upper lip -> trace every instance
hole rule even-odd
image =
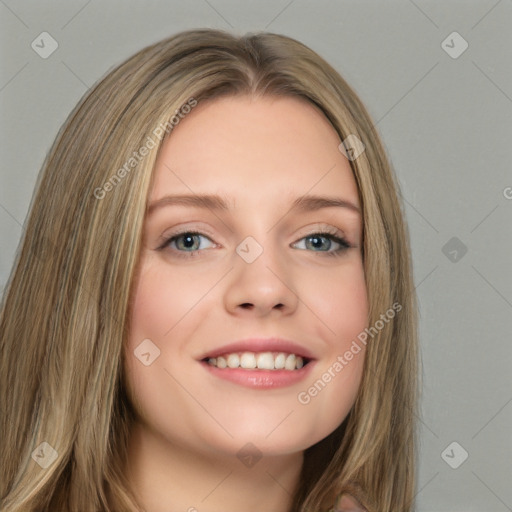
[[[263,352],[277,352],[290,353],[308,359],[314,359],[313,355],[307,348],[296,342],[281,338],[274,337],[270,338],[248,338],[243,340],[239,340],[210,350],[201,356],[201,360],[209,358],[213,358],[224,354],[240,352],[252,352],[256,353]]]

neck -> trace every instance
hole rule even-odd
[[[218,453],[198,453],[188,447],[180,446],[160,436],[140,423],[135,423],[132,428],[127,455],[128,464],[126,471],[131,488],[145,512],[236,512],[243,510],[250,512],[288,512],[299,480],[303,459],[303,452],[284,455],[255,457],[248,448],[248,456],[223,455]]]

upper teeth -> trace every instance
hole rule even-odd
[[[272,370],[277,369],[293,370],[302,368],[304,364],[303,358],[294,354],[264,352],[262,353],[245,352],[241,353],[232,353],[217,357],[208,359],[208,363],[219,368],[235,368]]]

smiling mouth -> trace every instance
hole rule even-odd
[[[310,360],[292,353],[280,352],[249,352],[234,352],[215,357],[208,357],[202,360],[214,367],[222,369],[268,370],[285,370],[292,371],[301,369],[310,362]]]

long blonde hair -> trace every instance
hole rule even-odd
[[[292,512],[329,510],[343,492],[352,495],[371,512],[404,512],[412,510],[415,488],[417,380],[417,317],[407,230],[401,206],[399,188],[381,142],[366,109],[350,87],[333,68],[308,47],[283,35],[260,33],[238,37],[222,31],[206,29],[186,31],[145,48],[107,74],[80,101],[60,131],[44,163],[31,204],[25,230],[2,302],[0,321],[0,441],[2,464],[0,487],[0,507],[4,512],[103,511],[140,511],[123,473],[128,436],[134,416],[125,394],[122,348],[129,328],[132,281],[140,253],[142,228],[157,152],[163,141],[157,127],[171,127],[169,120],[187,103],[231,95],[300,97],[317,105],[343,140],[353,133],[365,144],[365,151],[350,163],[360,192],[364,230],[363,257],[369,304],[368,325],[373,326],[392,305],[398,302],[401,311],[368,342],[363,377],[356,402],[342,425],[326,439],[306,450],[300,484],[293,500]],[[45,468],[36,462],[38,451],[54,461]],[[131,159],[146,144],[147,154],[133,165]]]

